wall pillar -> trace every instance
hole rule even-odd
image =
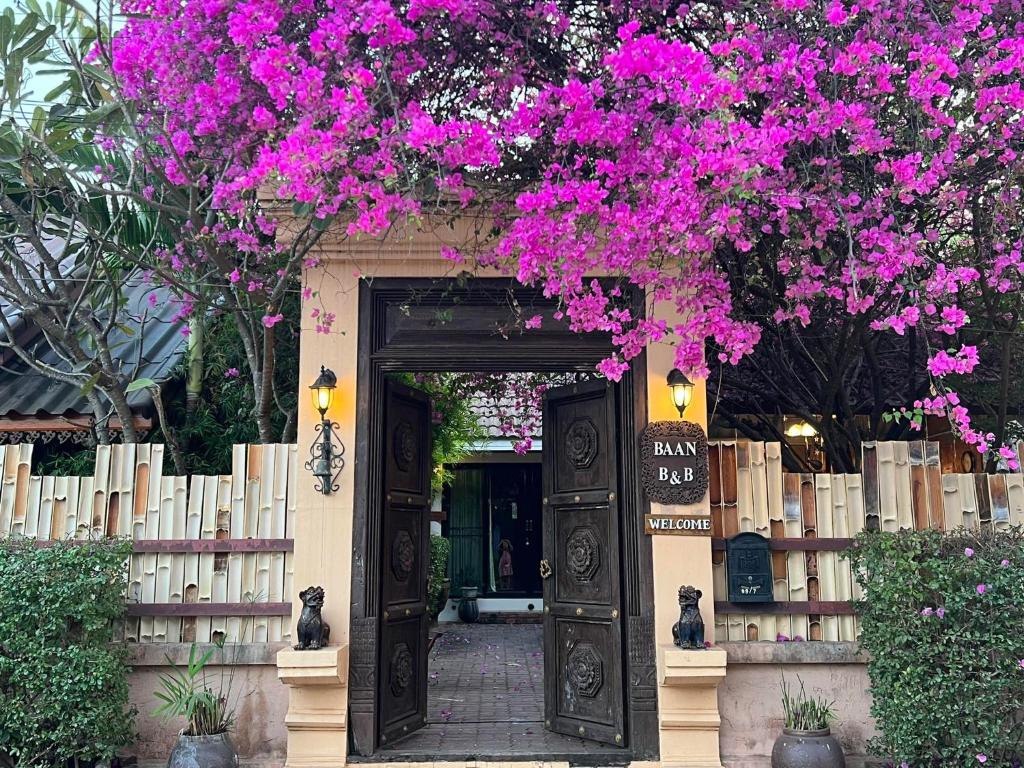
[[[290,688],[289,706],[285,721],[288,734],[286,768],[337,768],[345,764],[347,747],[346,724],[347,701],[345,691],[348,663],[347,646],[333,645],[323,649],[302,651],[285,649],[277,653],[278,678]]]
[[[695,768],[721,768],[719,745],[719,716],[716,691],[718,683],[725,675],[725,653],[719,650],[685,651],[672,645],[672,626],[679,619],[678,590],[681,585],[693,585],[703,593],[700,605],[707,640],[714,639],[714,601],[711,538],[703,536],[653,535],[652,540],[655,610],[655,641],[658,647],[659,741],[662,766],[691,766]],[[680,415],[672,403],[666,379],[674,364],[674,348],[664,343],[647,348],[648,411],[650,421],[675,421]],[[707,428],[707,403],[705,381],[698,381],[683,418]],[[651,514],[710,514],[709,498],[706,494],[701,502],[690,505],[666,505],[651,502]],[[658,313],[671,324],[680,321],[677,315]]]
[[[285,597],[293,604],[292,623],[296,622],[303,606],[297,594],[308,586],[319,585],[326,591],[322,617],[331,625],[330,647],[316,651],[281,650],[277,656],[278,678],[289,688],[287,768],[334,768],[345,764],[347,752],[347,687],[350,610],[355,457],[355,424],[357,367],[358,278],[336,263],[326,262],[326,266],[305,272],[304,281],[318,293],[303,303],[298,387],[298,476],[296,482],[296,513],[294,523],[294,564],[293,593]],[[337,433],[345,447],[345,465],[338,479],[339,489],[327,496],[315,490],[315,478],[303,465],[309,457],[309,448],[318,435],[319,413],[314,410],[308,388],[318,376],[321,365],[333,370],[338,379],[333,404],[326,416],[339,424]],[[316,326],[327,311],[336,315],[328,333],[317,332]],[[312,311],[319,308],[321,317],[313,318]]]

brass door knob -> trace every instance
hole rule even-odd
[[[539,566],[539,573],[542,579],[547,579],[551,576],[553,572],[548,561],[545,559],[541,559]]]

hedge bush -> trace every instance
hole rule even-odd
[[[132,738],[134,713],[128,705],[128,669],[121,650],[111,643],[111,622],[124,616],[130,542],[117,541],[79,543],[59,542],[49,548],[37,548],[31,540],[7,539],[0,542],[0,761],[16,766],[74,766],[109,759]]]
[[[937,766],[1016,766],[1023,747],[1020,714],[1024,705],[1024,531],[974,533],[962,530],[946,534],[933,531],[861,534],[849,555],[866,598],[858,606],[861,623],[860,645],[871,653],[868,668],[871,684],[872,710],[880,735],[872,747],[877,755],[909,768],[933,768]]]

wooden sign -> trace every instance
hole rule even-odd
[[[753,532],[743,532],[727,540],[726,545],[729,601],[735,603],[773,603],[773,572],[768,539]]]
[[[711,517],[706,515],[665,514],[667,515],[645,514],[644,531],[647,535],[661,534],[698,536],[712,536],[712,531]]]
[[[709,476],[707,437],[699,424],[683,421],[663,421],[649,423],[642,432],[640,438],[640,475],[641,483],[649,500],[665,504],[693,504],[701,501],[707,493]]]

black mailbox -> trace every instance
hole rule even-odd
[[[726,543],[729,601],[736,603],[770,603],[774,601],[772,564],[768,539],[752,532],[745,532],[728,539]]]

